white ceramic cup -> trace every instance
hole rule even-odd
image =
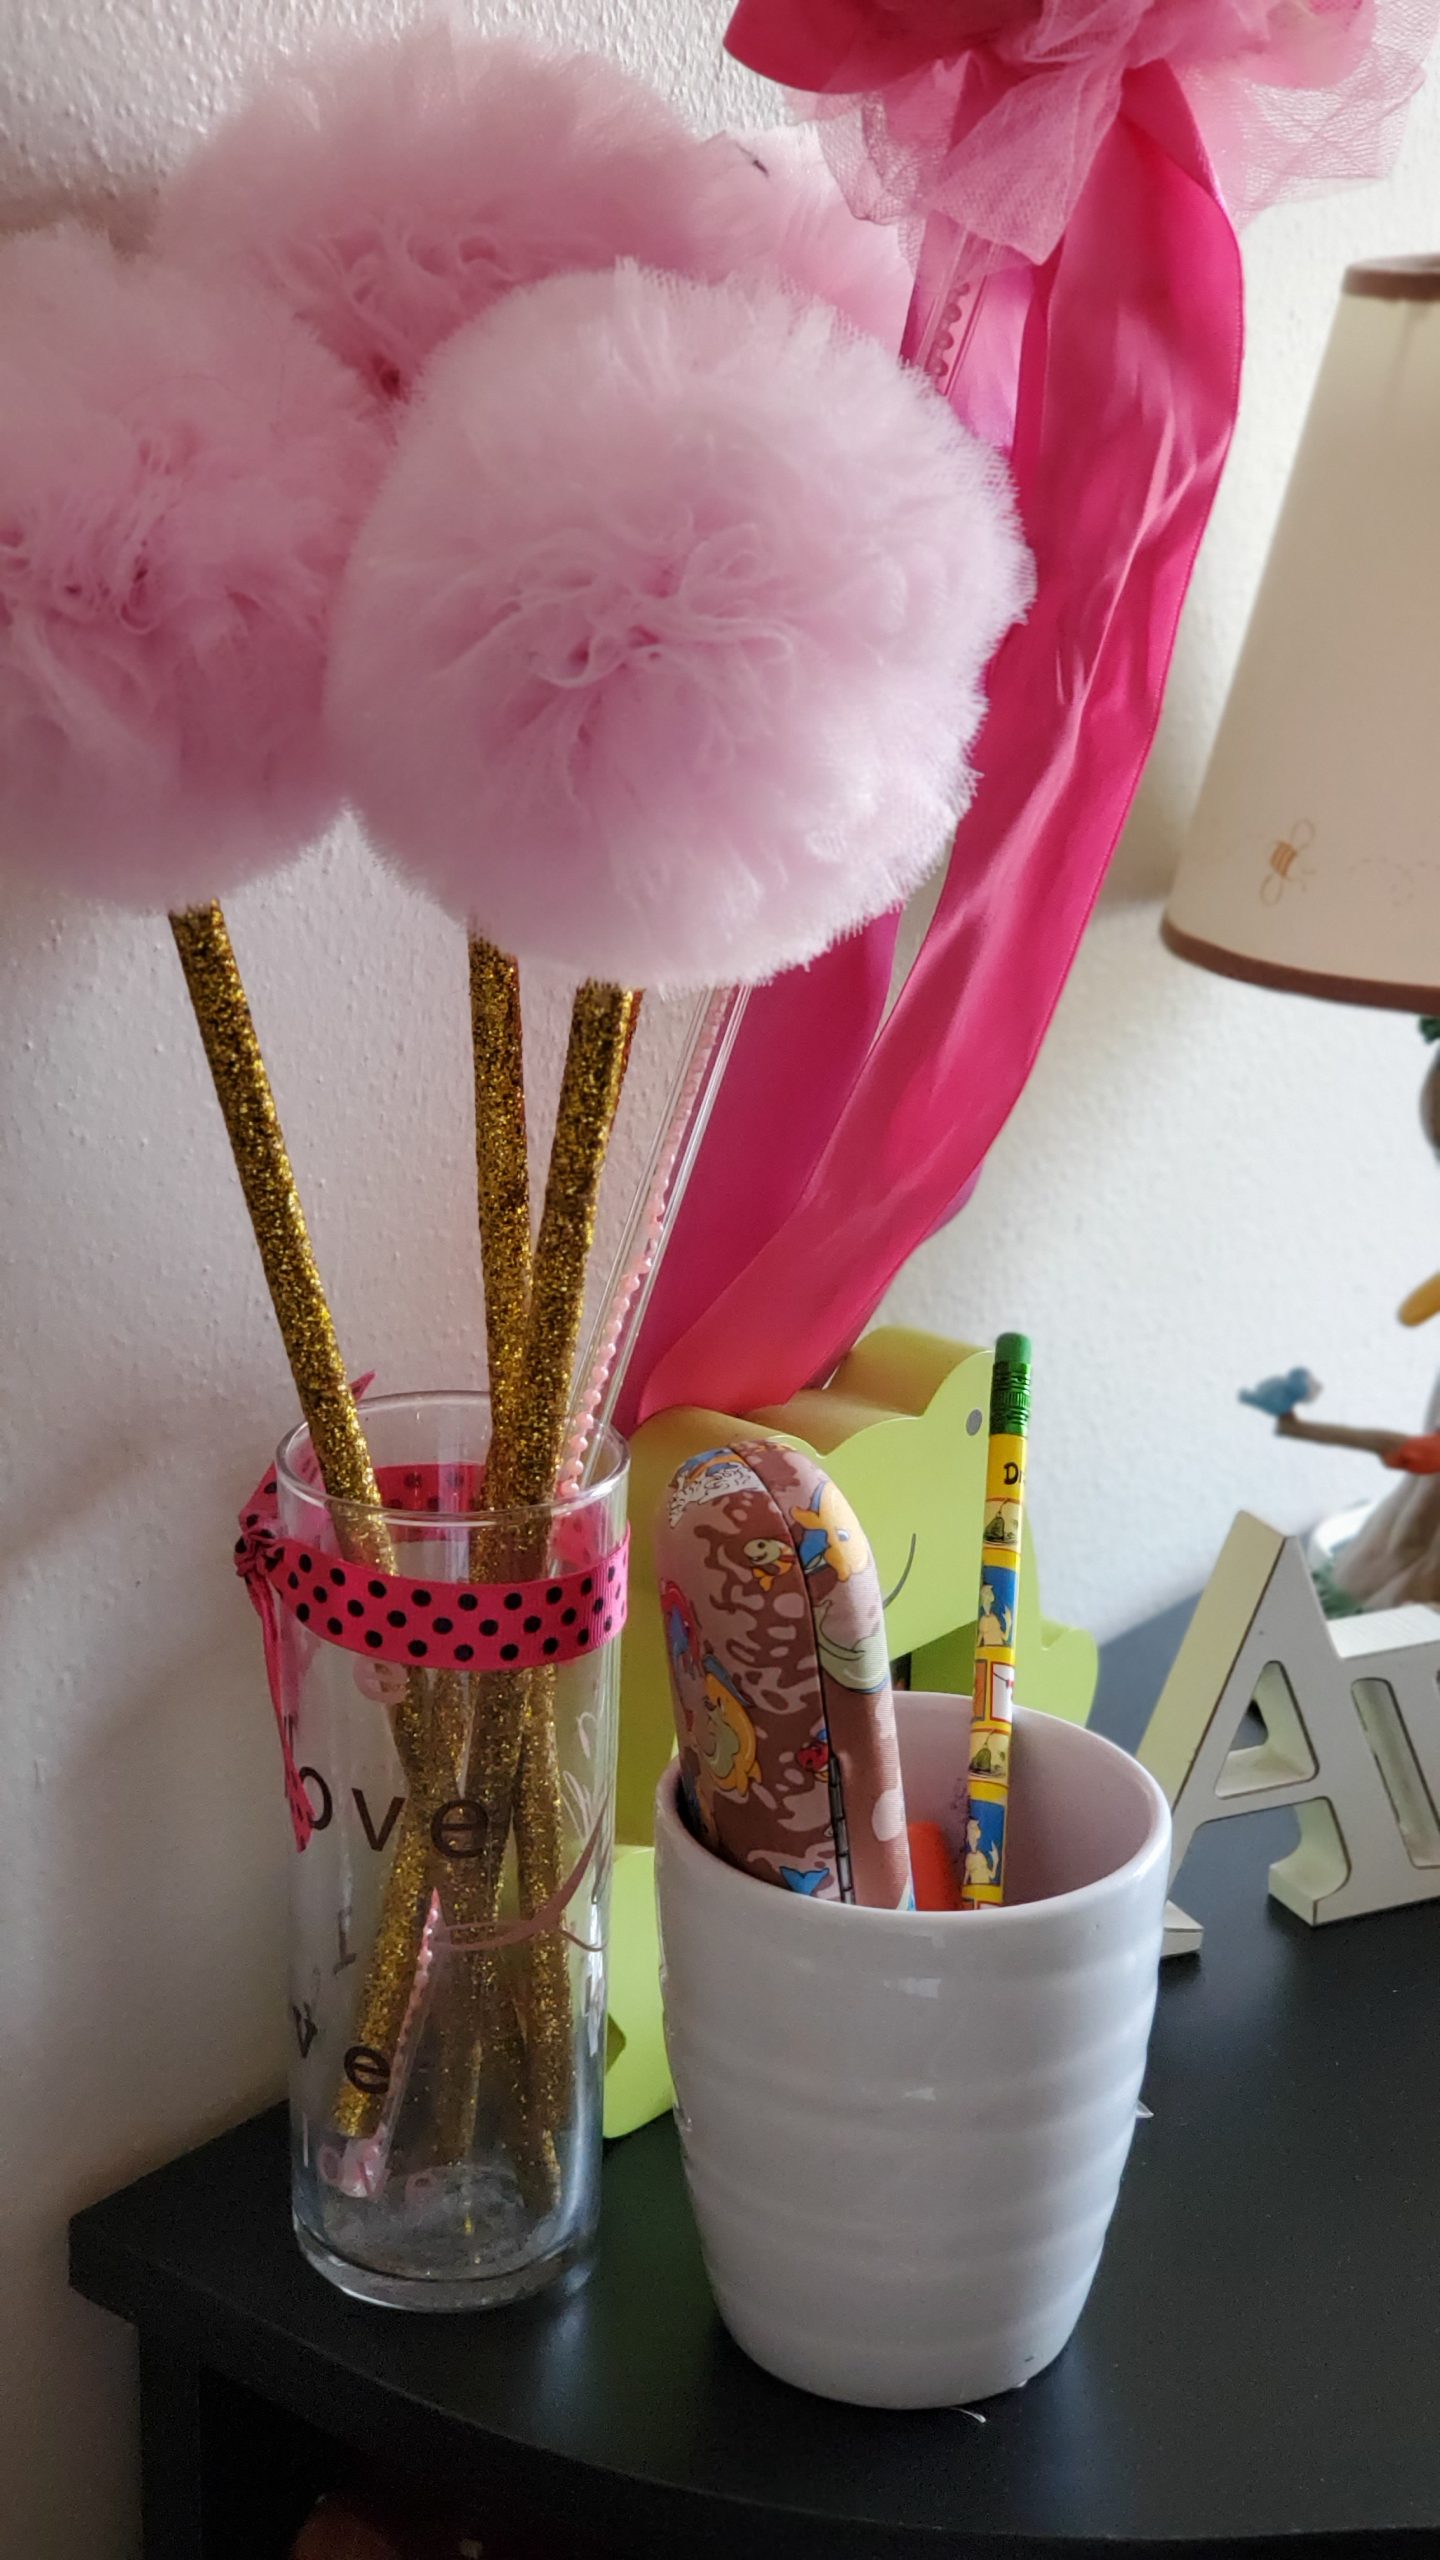
[[[689,2189],[716,2302],[737,2343],[776,2376],[826,2397],[877,2406],[924,2407],[963,2403],[1023,2384],[1058,2355],[1076,2325],[1099,2260],[1131,2140],[1156,1990],[1168,1870],[1170,1811],[1153,1777],[1109,1741],[1057,1719],[1017,1709],[1003,1909],[927,1915],[847,1907],[791,1894],[732,1868],[692,1838],[679,1817],[673,1765],[657,1793],[657,1876],[666,2031]],[[968,1701],[916,1694],[896,1699],[908,1814],[963,1837]]]

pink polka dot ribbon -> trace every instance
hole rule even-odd
[[[296,1764],[279,1612],[286,1611],[310,1636],[366,1659],[421,1670],[499,1673],[562,1665],[597,1652],[618,1637],[627,1621],[629,1533],[607,1550],[579,1544],[576,1553],[543,1577],[494,1584],[383,1572],[287,1534],[280,1527],[277,1481],[269,1472],[243,1510],[234,1559],[261,1620],[269,1683],[284,1755],[287,1798],[298,1845],[304,1847],[314,1823]],[[465,1466],[378,1469],[382,1502],[418,1514],[413,1530],[392,1526],[395,1542],[433,1536],[444,1514],[478,1507],[484,1472]],[[584,1540],[584,1515],[571,1525],[578,1542]]]

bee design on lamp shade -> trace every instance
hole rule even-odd
[[[1315,828],[1310,821],[1302,819],[1292,823],[1288,837],[1275,842],[1270,849],[1259,891],[1261,903],[1273,908],[1279,905],[1291,887],[1305,888],[1315,873],[1315,866],[1303,860],[1315,841]]]

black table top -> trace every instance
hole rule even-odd
[[[1311,1931],[1267,1900],[1265,1866],[1294,1839],[1284,1814],[1223,1822],[1198,1839],[1180,1894],[1206,1931],[1203,1955],[1167,1965],[1135,2145],[1100,2275],[1074,2340],[1051,2371],[976,2413],[888,2414],[839,2408],[772,2382],[734,2348],[713,2313],[669,2124],[657,2124],[610,2149],[598,2263],[581,2291],[489,2314],[411,2317],[353,2306],[302,2263],[289,2231],[284,2115],[260,2117],[79,2216],[72,2228],[73,2281],[92,2299],[357,2446],[413,2468],[434,2490],[514,2496],[654,2549],[805,2560],[958,2560],[1145,2550],[1197,2553],[1440,2551],[1440,2045],[1437,2041],[1436,1905]],[[1186,1622],[1175,1610],[1106,1650],[1097,1724],[1134,1743]]]

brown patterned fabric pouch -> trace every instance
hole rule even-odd
[[[655,1540],[687,1813],[695,1832],[732,1864],[792,1891],[879,1907],[908,1907],[913,1900],[882,1598],[867,1543],[855,1513],[813,1458],[775,1442],[755,1439],[704,1452],[679,1469],[663,1496]]]

